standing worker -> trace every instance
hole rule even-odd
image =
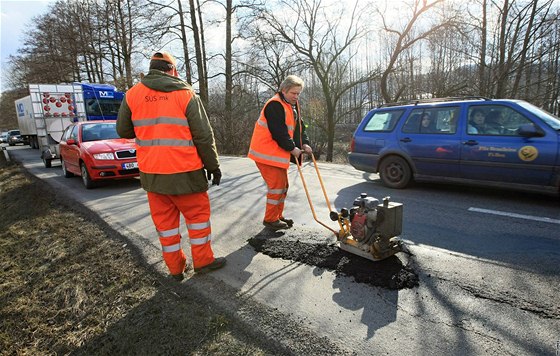
[[[156,52],[151,59],[148,73],[142,80],[127,91],[119,111],[117,122],[117,131],[122,138],[136,138],[137,157],[142,187],[146,190],[151,214],[162,248],[163,258],[173,278],[180,281],[184,278],[183,272],[186,268],[186,257],[181,246],[180,223],[180,213],[184,216],[189,235],[194,271],[198,273],[211,271],[223,267],[226,261],[223,257],[215,258],[211,246],[210,204],[208,194],[208,180],[212,179],[212,185],[219,185],[221,177],[218,156],[212,129],[202,103],[189,84],[179,78],[174,57],[164,52]]]
[[[273,230],[287,229],[293,225],[293,220],[283,217],[284,203],[288,189],[288,170],[290,161],[294,162],[296,158],[300,158],[302,150],[308,154],[312,153],[308,138],[305,132],[305,126],[302,120],[298,98],[304,87],[303,79],[290,74],[280,85],[279,90],[272,98],[268,100],[261,112],[259,118],[256,122],[249,150],[248,157],[254,160],[267,186],[267,193],[266,208],[263,225]]]

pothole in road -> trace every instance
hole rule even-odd
[[[413,267],[411,258],[405,265],[398,257],[402,252],[381,261],[375,262],[339,249],[332,240],[328,240],[319,235],[302,237],[297,233],[292,237],[292,228],[289,235],[283,232],[275,232],[264,230],[247,241],[256,251],[274,258],[282,258],[333,271],[338,274],[354,277],[355,281],[389,289],[397,289],[412,288],[419,285],[419,278]]]

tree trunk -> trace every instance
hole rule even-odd
[[[232,0],[226,0],[226,28],[225,51],[225,101],[224,120],[229,133],[236,129],[233,124],[232,111],[233,80],[232,75],[232,32],[231,28],[232,24],[232,14],[233,10],[232,5]],[[226,147],[226,152],[232,153],[229,146],[229,143]]]
[[[195,5],[194,0],[189,0],[191,19],[192,28],[195,48],[197,69],[198,73],[199,93],[201,100],[206,107],[208,103],[208,92],[204,78],[206,78],[205,65],[204,67],[202,52],[202,46],[197,21],[196,13],[197,13]]]
[[[191,69],[190,58],[188,48],[187,34],[186,34],[183,9],[181,0],[177,0],[178,6],[178,13],[180,21],[181,40],[183,48],[184,60],[186,76],[186,81],[192,84],[192,73]]]
[[[487,0],[482,0],[482,14],[481,33],[480,54],[479,58],[478,75],[478,83],[479,91],[480,95],[484,96],[488,96],[487,90],[488,86],[486,84],[486,66],[487,36]]]

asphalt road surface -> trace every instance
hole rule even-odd
[[[350,207],[354,199],[364,192],[379,199],[389,195],[392,201],[404,203],[403,239],[413,256],[398,253],[399,260],[412,262],[420,281],[414,288],[390,289],[356,282],[354,278],[326,269],[259,253],[247,241],[263,233],[264,198],[265,186],[253,162],[245,158],[223,156],[221,160],[222,183],[209,189],[212,207],[213,246],[215,253],[228,259],[227,266],[205,278],[186,281],[222,299],[228,292],[240,300],[249,300],[277,312],[344,350],[360,355],[451,355],[558,355],[560,344],[560,204],[559,198],[491,189],[425,184],[419,184],[404,190],[391,190],[382,186],[376,175],[359,172],[349,166],[323,163],[319,164],[328,195],[335,208]],[[137,179],[105,184],[93,190],[86,190],[78,178],[64,178],[59,164],[55,161],[52,168],[44,168],[37,150],[18,146],[8,148],[12,158],[20,162],[28,171],[95,212],[142,250],[150,263],[161,263],[159,244],[150,217],[146,197]],[[332,241],[335,235],[314,221],[297,170],[293,166],[290,170],[290,188],[286,204],[286,216],[295,219],[295,226],[279,238],[294,241],[309,239]],[[305,163],[303,169],[318,218],[327,224],[334,224],[328,218],[328,209],[312,166]]]

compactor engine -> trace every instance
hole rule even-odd
[[[353,207],[349,210],[344,208],[339,212],[334,211],[329,215],[333,221],[338,221],[340,226],[340,230],[338,234],[338,239],[340,248],[375,261],[381,260],[391,256],[402,250],[402,242],[398,237],[402,230],[403,205],[399,203],[390,202],[390,197],[385,197],[380,204],[379,200],[373,197],[368,197],[366,193],[362,193],[359,197],[354,200]]]
[[[326,192],[315,157],[311,154],[312,161],[328,207],[332,221],[337,221],[339,226],[339,232],[320,221],[317,217],[298,158],[296,157],[296,164],[314,219],[335,234],[339,248],[349,252],[374,261],[378,261],[389,257],[403,250],[403,243],[397,236],[402,233],[403,204],[391,202],[389,197],[383,198],[381,203],[376,199],[364,193],[354,200],[351,210],[344,208],[339,212],[333,210]]]

